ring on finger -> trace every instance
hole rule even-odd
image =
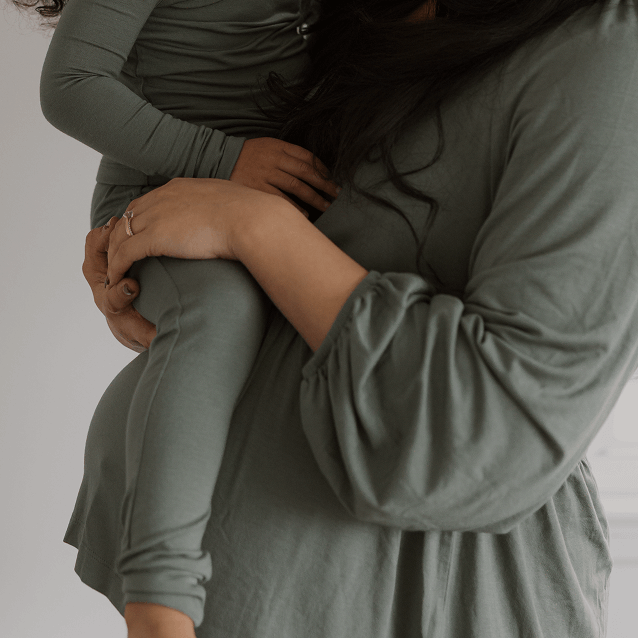
[[[126,220],[126,232],[129,237],[132,237],[134,234],[131,227],[131,221],[133,217],[133,211],[126,211],[123,216]]]

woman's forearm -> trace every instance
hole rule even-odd
[[[273,200],[272,208],[251,216],[250,222],[243,226],[236,239],[234,249],[239,260],[244,264],[281,312],[290,322],[314,351],[319,347],[346,301],[352,292],[369,272],[343,252],[312,224],[287,203]]]

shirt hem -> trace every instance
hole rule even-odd
[[[81,522],[72,520],[64,537],[63,542],[77,549],[78,553],[75,564],[74,570],[82,582],[107,598],[123,617],[125,604],[122,588],[122,580],[106,560],[97,555],[94,551],[81,541]]]

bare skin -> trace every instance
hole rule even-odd
[[[302,201],[320,210],[325,210],[331,202],[319,193],[324,193],[331,199],[338,195],[338,187],[324,177],[328,172],[327,168],[308,151],[298,146],[272,138],[259,138],[246,141],[230,178],[234,182],[281,197],[307,216],[305,212],[285,194],[294,194]],[[130,278],[123,279],[118,286],[106,290],[105,284],[108,263],[107,252],[110,234],[118,218],[113,218],[108,225],[94,230],[87,235],[83,273],[92,290],[95,303],[105,316],[110,330],[120,343],[135,352],[140,353],[148,349],[156,333],[155,325],[143,318],[131,304],[140,293],[139,282]]]
[[[301,200],[319,210],[326,210],[338,192],[335,184],[323,177],[328,174],[328,169],[309,151],[298,146],[272,138],[258,138],[246,141],[231,175],[230,180],[261,191],[282,197],[299,209],[285,193],[294,194]],[[324,192],[329,196],[330,200],[323,197],[319,192]]]
[[[190,617],[183,613],[171,608],[151,603],[128,603],[125,608],[125,619],[128,631],[128,638],[196,638],[193,621]]]
[[[95,303],[106,318],[108,326],[115,337],[121,344],[139,354],[149,348],[152,340],[156,335],[156,328],[152,323],[143,318],[131,304],[141,291],[136,279],[125,278],[116,286],[106,289],[105,282],[107,275],[109,237],[118,219],[114,217],[105,226],[92,230],[87,236],[85,246],[85,258],[82,268],[83,273],[92,290]]]
[[[366,270],[339,248],[291,205],[282,198],[224,180],[214,179],[183,179],[177,179],[131,202],[133,236],[127,236],[125,221],[118,221],[110,236],[108,255],[109,287],[116,287],[134,262],[149,256],[165,256],[183,259],[224,259],[241,261],[265,292],[311,348],[315,351],[324,339],[343,305],[355,288],[367,274]],[[173,214],[176,209],[180,210],[179,219]]]
[[[431,19],[435,18],[437,5],[436,0],[430,0],[422,5],[409,16],[408,21],[422,21]]]

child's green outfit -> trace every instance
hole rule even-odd
[[[299,73],[306,59],[305,42],[299,30],[304,14],[299,0],[71,0],[63,11],[45,62],[41,87],[43,112],[53,125],[104,154],[98,173],[90,221],[95,228],[115,215],[121,216],[131,200],[174,177],[229,178],[246,138],[277,137],[277,130],[257,106],[265,103],[262,80],[273,70],[289,78]],[[126,487],[118,533],[122,541],[117,570],[122,577],[125,600],[155,602],[179,609],[201,624],[205,594],[202,584],[212,576],[210,554],[200,548],[232,412],[262,341],[269,301],[241,263],[218,260],[197,261],[160,258],[138,261],[129,272],[140,281],[141,293],[134,306],[158,328],[145,367],[136,384],[126,431]]]

